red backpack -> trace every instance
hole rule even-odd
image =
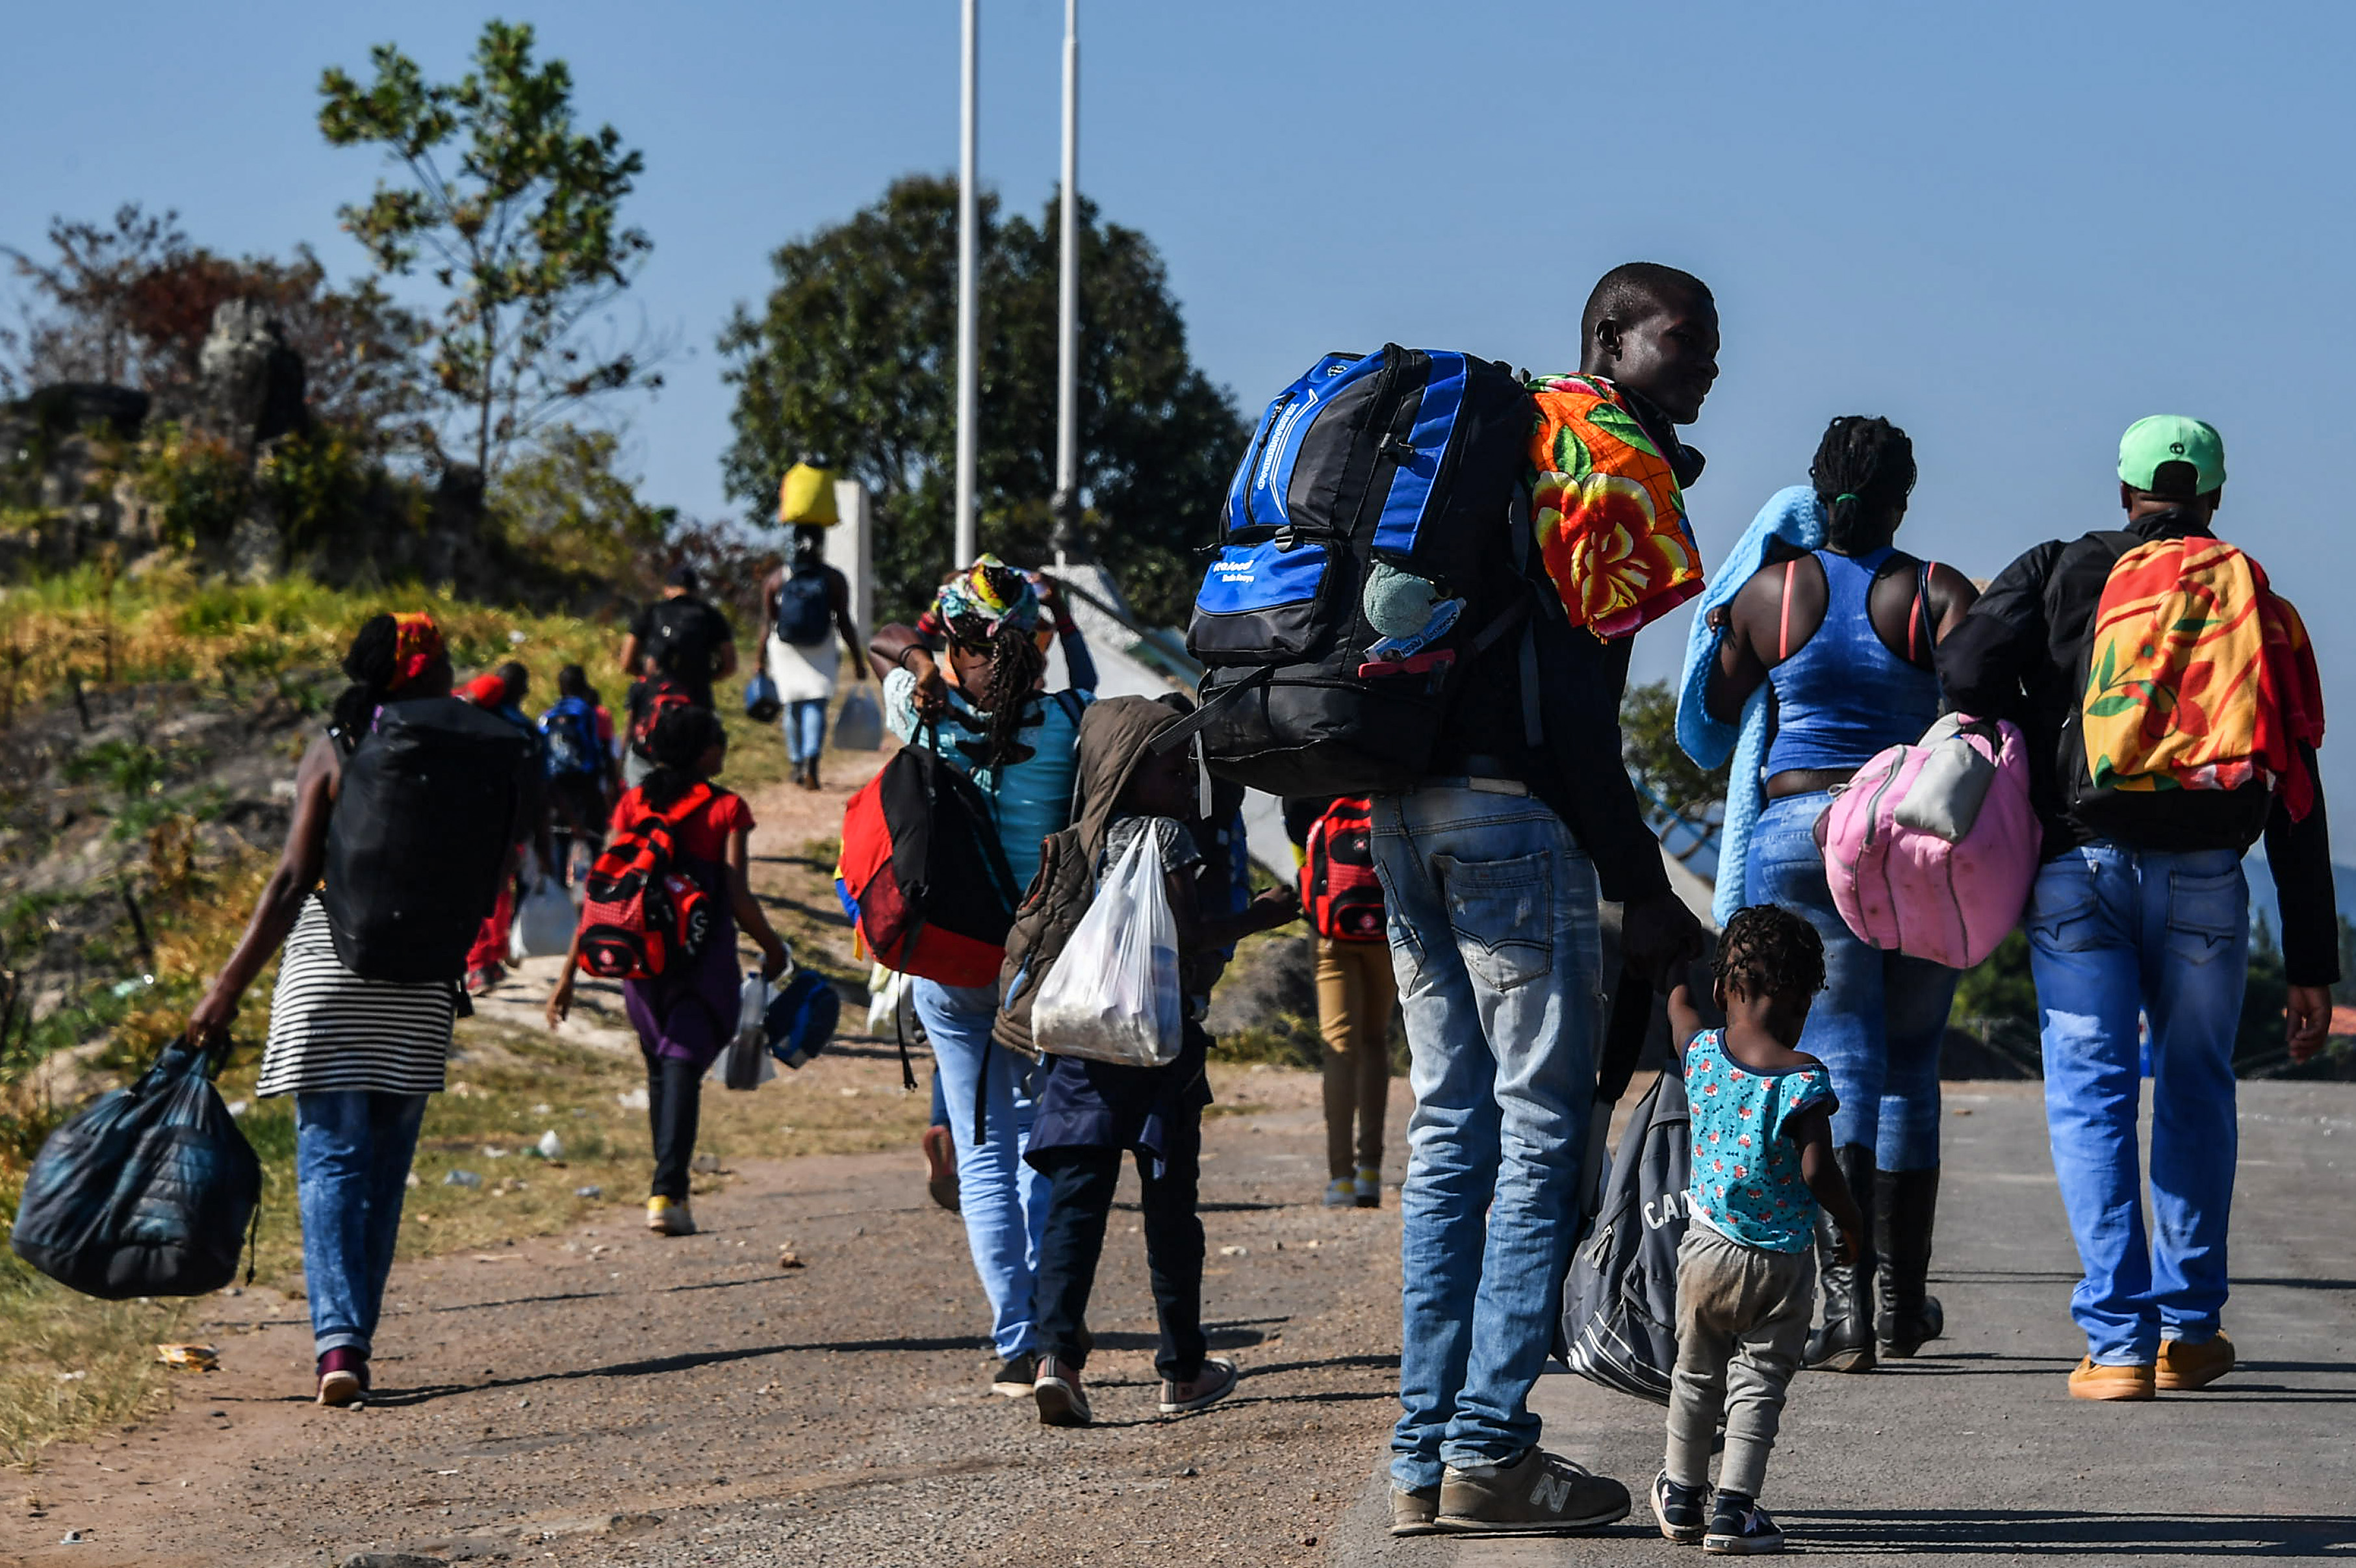
[[[1309,828],[1301,874],[1301,899],[1314,928],[1323,937],[1342,941],[1376,941],[1385,938],[1385,914],[1382,890],[1372,861],[1370,800],[1365,797],[1344,797],[1334,801]]]
[[[588,973],[607,979],[648,980],[662,974],[675,961],[695,959],[710,938],[713,918],[712,899],[700,885],[677,868],[678,853],[673,835],[681,822],[712,798],[712,789],[701,782],[685,792],[667,811],[639,821],[613,837],[593,864],[586,881],[579,966]]]
[[[905,745],[846,804],[837,887],[870,953],[887,968],[948,985],[980,986],[997,983],[1017,897],[987,800],[969,778],[926,746]]]
[[[657,675],[648,679],[640,693],[637,713],[630,728],[630,746],[643,757],[652,759],[651,738],[660,718],[672,710],[692,705],[692,698],[685,686],[667,676]]]

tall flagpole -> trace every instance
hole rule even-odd
[[[1066,0],[1066,27],[1063,55],[1060,290],[1059,298],[1056,491],[1054,503],[1055,542],[1059,564],[1076,539],[1078,501],[1077,331],[1079,277],[1079,223],[1077,209],[1078,57],[1076,0]]]
[[[957,333],[957,438],[954,528],[955,566],[966,566],[979,554],[976,512],[978,440],[978,207],[976,184],[978,0],[962,0],[960,161]]]

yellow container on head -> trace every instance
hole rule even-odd
[[[797,463],[786,473],[780,486],[778,519],[781,524],[791,526],[832,526],[840,521],[835,497],[835,477],[830,470],[805,463]]]

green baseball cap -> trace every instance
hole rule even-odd
[[[2205,495],[2218,489],[2226,481],[2222,438],[2214,427],[2201,421],[2177,415],[2158,414],[2140,419],[2129,427],[2121,439],[2117,477],[2134,490],[2152,491],[2158,469],[2166,463],[2188,463],[2195,469],[2195,494]]]

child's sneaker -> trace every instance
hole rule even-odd
[[[1356,1188],[1352,1177],[1344,1176],[1331,1178],[1323,1197],[1323,1206],[1331,1208],[1343,1208],[1355,1207],[1356,1203]]]
[[[651,1232],[669,1237],[681,1237],[694,1234],[696,1230],[687,1200],[653,1195],[647,1201],[647,1227]]]
[[[1380,1208],[1380,1168],[1361,1166],[1356,1170],[1354,1187],[1354,1206],[1363,1208]]]
[[[1753,1499],[1741,1494],[1721,1491],[1717,1496],[1710,1524],[1703,1539],[1703,1551],[1711,1554],[1755,1554],[1780,1552],[1784,1545],[1784,1537],[1763,1509],[1759,1508]]]
[[[1670,1480],[1665,1469],[1657,1475],[1649,1497],[1662,1535],[1669,1541],[1688,1544],[1702,1541],[1707,1530],[1707,1487],[1681,1486]]]

